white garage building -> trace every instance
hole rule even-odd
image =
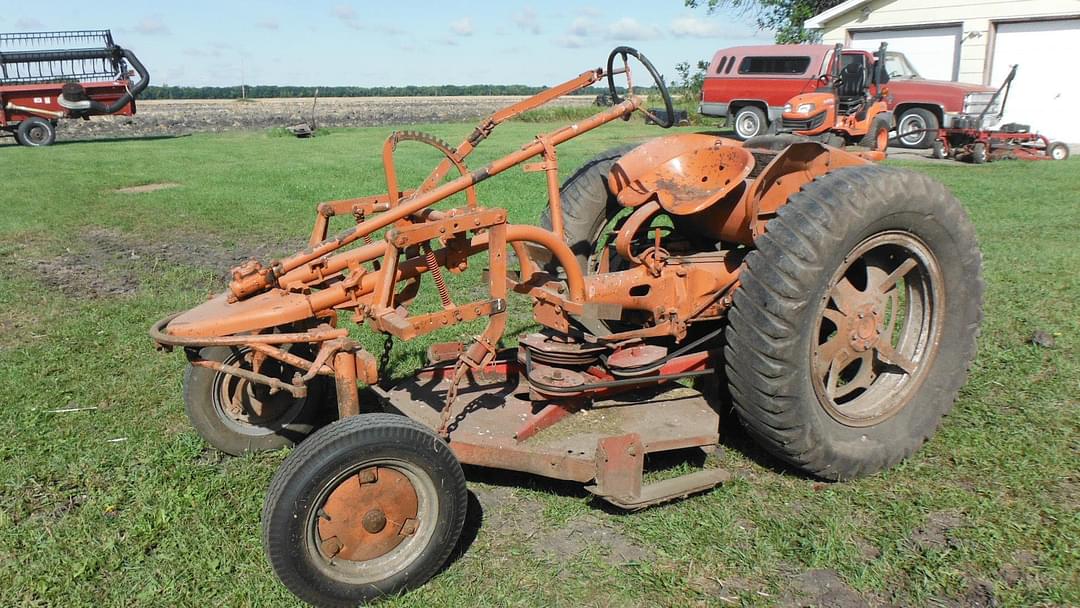
[[[889,50],[903,51],[924,78],[959,81],[999,86],[1014,63],[1020,65],[1006,107],[1004,121],[1025,123],[1057,140],[1080,144],[1080,120],[1075,116],[1080,105],[1080,74],[1073,65],[1080,54],[1080,0],[849,0],[806,21],[805,28],[821,30],[823,42],[830,44],[841,43],[864,50],[875,50],[882,40],[889,43]]]

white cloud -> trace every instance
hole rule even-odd
[[[649,40],[657,38],[661,36],[661,32],[656,26],[643,24],[631,17],[625,17],[613,23],[608,28],[607,33],[609,38],[624,41]]]
[[[589,45],[590,41],[585,37],[573,34],[569,34],[561,37],[556,41],[559,46],[567,48],[582,48]]]
[[[279,30],[279,23],[277,19],[270,17],[272,18],[266,18],[261,20],[256,23],[256,27],[263,29],[272,30]]]
[[[595,25],[591,19],[584,17],[576,17],[571,23],[569,30],[570,34],[575,36],[584,37],[591,35],[595,32]]]
[[[356,13],[352,6],[347,4],[340,4],[334,6],[331,11],[331,14],[349,28],[357,30],[361,29],[361,26],[357,19]]]
[[[169,29],[160,18],[154,17],[144,17],[133,29],[140,34],[157,35],[161,35],[170,34]]]
[[[702,19],[695,16],[682,16],[673,19],[670,25],[670,31],[673,35],[678,36],[700,38],[709,38],[725,35],[725,29],[718,20],[714,20]]]
[[[452,32],[461,36],[471,36],[474,32],[474,30],[471,17],[464,17],[449,24]]]
[[[514,14],[513,19],[514,23],[522,30],[530,33],[534,35],[542,34],[542,30],[538,20],[538,14],[530,7],[526,6]]]

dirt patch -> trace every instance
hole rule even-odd
[[[794,608],[799,608],[811,606],[818,608],[857,608],[870,606],[866,600],[843,581],[835,571],[827,569],[813,569],[798,574],[789,583],[788,590],[781,599],[779,605]]]
[[[290,248],[281,244],[263,243],[230,247],[202,236],[176,235],[169,240],[151,241],[110,228],[93,227],[78,233],[60,255],[44,258],[16,257],[15,262],[35,275],[44,284],[74,298],[127,296],[137,291],[140,285],[140,277],[159,268],[161,264],[202,268],[218,273],[217,279],[199,288],[220,289],[225,285],[227,272],[234,266],[252,257],[264,260]]]
[[[933,598],[930,604],[944,608],[994,608],[999,605],[995,596],[993,584],[985,580],[969,579],[967,588],[961,597]]]
[[[1024,580],[1029,576],[1029,570],[1038,565],[1038,560],[1034,553],[1027,551],[1019,551],[1014,556],[1011,562],[1002,566],[998,574],[1000,580],[1007,586],[1012,587]]]
[[[163,182],[159,183],[156,183],[134,186],[115,189],[113,192],[127,194],[136,194],[153,192],[161,190],[179,187],[181,184],[173,182]]]
[[[638,563],[651,559],[652,552],[638,545],[619,531],[599,513],[588,513],[559,527],[553,527],[543,521],[541,514],[542,505],[536,501],[520,496],[511,488],[499,486],[476,486],[473,491],[481,505],[483,512],[479,538],[497,545],[523,541],[536,556],[551,562],[563,563],[588,550],[597,550],[608,558],[609,563],[616,564]]]
[[[965,521],[961,515],[953,512],[934,512],[929,515],[925,524],[914,531],[909,538],[910,542],[917,548],[925,550],[930,549],[937,550],[954,549],[959,546],[959,542],[951,532],[964,525]]]

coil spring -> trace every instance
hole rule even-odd
[[[448,288],[446,284],[435,254],[430,245],[426,242],[423,246],[426,265],[432,276],[438,292],[441,303],[444,308],[449,308],[452,304]]]

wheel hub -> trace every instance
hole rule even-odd
[[[320,510],[317,528],[320,554],[328,560],[364,561],[374,559],[389,553],[418,530],[418,495],[407,475],[388,467],[367,467],[346,478],[331,492]]]
[[[868,304],[859,308],[855,315],[849,318],[850,327],[847,331],[851,348],[856,352],[864,352],[872,348],[878,341],[880,337],[879,322],[880,314],[875,304]]]

